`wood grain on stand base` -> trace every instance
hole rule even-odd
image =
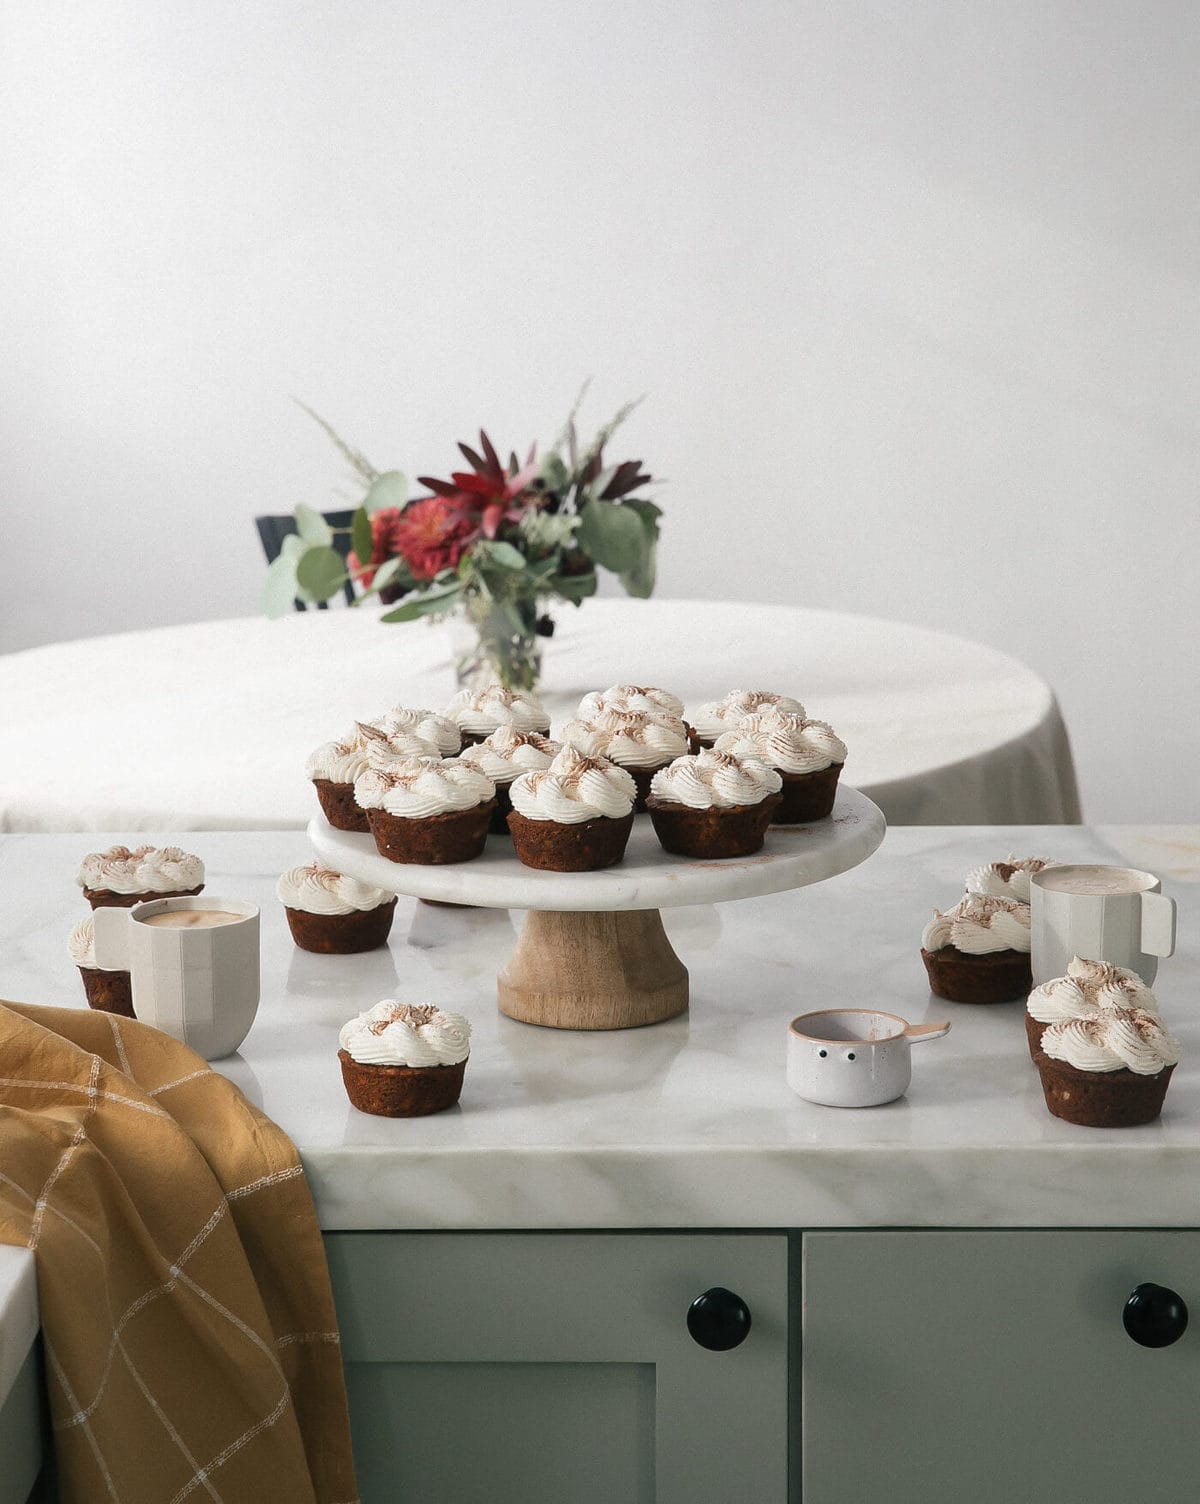
[[[500,1011],[518,1021],[561,1029],[604,1030],[633,1028],[658,1023],[683,1013],[688,1007],[688,972],[669,944],[658,910],[602,913],[571,913],[530,910],[513,955],[499,977],[497,992]]]

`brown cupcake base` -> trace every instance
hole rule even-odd
[[[103,890],[83,889],[83,894],[93,910],[104,907],[119,907],[130,908],[140,903],[155,900],[199,895],[205,887],[203,883],[191,889],[124,894]]]
[[[338,1053],[346,1092],[352,1105],[364,1113],[388,1117],[413,1117],[433,1114],[447,1109],[459,1102],[466,1062],[420,1068],[358,1063],[343,1048]]]
[[[843,765],[834,763],[827,768],[804,774],[791,774],[780,771],[783,782],[781,793],[782,801],[772,820],[774,825],[790,825],[814,822],[829,817],[834,807],[839,776]]]
[[[634,780],[636,791],[634,813],[645,813],[648,808],[647,802],[655,773],[669,764],[669,760],[655,768],[637,768],[623,764],[619,764]]]
[[[510,785],[504,785],[496,784],[495,807],[490,820],[489,829],[490,833],[508,836],[509,832],[507,822],[508,815],[512,812]]]
[[[1039,1052],[1036,1058],[1047,1108],[1056,1117],[1081,1126],[1108,1128],[1132,1127],[1151,1122],[1159,1117],[1174,1066],[1168,1066],[1154,1076],[1142,1076],[1124,1068],[1109,1072],[1086,1072]]]
[[[419,818],[397,816],[378,809],[367,810],[369,827],[379,853],[391,861],[407,864],[434,865],[452,864],[473,859],[481,854],[484,848],[495,803],[494,798],[468,809]]]
[[[128,971],[83,967],[78,967],[90,1009],[111,1013],[130,1018],[135,1017],[131,994],[131,976]]]
[[[1048,1025],[1036,1019],[1026,1010],[1025,1019],[1025,1025],[1031,1060],[1036,1063],[1041,1052],[1040,1047],[1042,1037]]]
[[[366,813],[355,801],[353,783],[340,783],[322,778],[313,778],[313,783],[322,809],[330,825],[341,830],[366,834],[369,828]]]
[[[360,953],[383,947],[387,942],[396,906],[396,898],[372,909],[345,914],[321,915],[285,906],[287,921],[295,943],[301,949],[314,953],[343,955]]]
[[[933,952],[922,949],[921,953],[928,975],[930,989],[935,995],[950,1001],[975,1004],[998,1004],[1026,997],[1032,988],[1031,960],[1029,953],[1007,950],[977,956],[962,952],[950,945]]]
[[[514,809],[507,821],[517,857],[524,865],[540,870],[571,872],[598,870],[616,864],[622,859],[633,824],[633,811],[619,819],[602,816],[574,824],[559,823],[547,820],[530,820]]]
[[[744,806],[696,809],[680,804],[665,802],[652,794],[647,805],[656,834],[664,850],[670,853],[705,860],[718,860],[754,854],[762,848],[767,829],[780,803],[780,794],[772,794],[757,804]]]

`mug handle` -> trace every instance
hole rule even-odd
[[[129,970],[129,937],[130,909],[123,907],[102,907],[94,911],[94,949],[98,967],[110,970]]]
[[[948,1021],[936,1023],[928,1023],[916,1025],[910,1023],[905,1030],[905,1037],[914,1043],[943,1036],[949,1032],[952,1024]]]
[[[1145,954],[1163,958],[1173,956],[1176,945],[1177,912],[1175,900],[1160,893],[1142,892],[1140,948]]]

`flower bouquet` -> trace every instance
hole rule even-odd
[[[357,590],[355,605],[374,596],[394,607],[380,618],[388,623],[455,614],[470,624],[469,644],[455,658],[460,681],[475,684],[495,679],[507,687],[532,688],[540,675],[540,638],[552,635],[554,624],[548,610],[556,600],[578,605],[597,590],[597,567],[612,571],[632,597],[653,594],[660,508],[638,492],[653,482],[637,459],[606,465],[604,448],[637,403],[627,404],[587,445],[580,445],[576,428],[577,402],[556,440],[539,458],[535,444],[522,464],[513,452],[505,463],[486,433],[481,431],[478,449],[458,444],[468,467],[445,478],[418,477],[427,493],[409,500],[406,476],[398,470],[380,472],[306,407],[342,452],[365,491],[339,550],[334,530],[317,510],[303,505],[295,509],[296,530],[268,571],[263,604],[269,616],[287,613],[295,597],[314,602],[329,600],[351,580]]]

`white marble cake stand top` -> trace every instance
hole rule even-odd
[[[506,836],[490,836],[484,854],[473,861],[442,866],[399,864],[378,855],[372,836],[335,830],[319,815],[308,825],[308,837],[319,857],[338,870],[387,891],[415,897],[488,908],[536,909],[563,912],[621,912],[677,907],[764,896],[823,881],[863,863],[879,846],[887,829],[883,814],[864,794],[843,787],[831,818],[805,826],[770,828],[763,850],[752,857],[700,862],[667,854],[660,846],[648,816],[637,816],[623,862],[613,867],[586,873],[558,873],[535,870],[519,863]]]

